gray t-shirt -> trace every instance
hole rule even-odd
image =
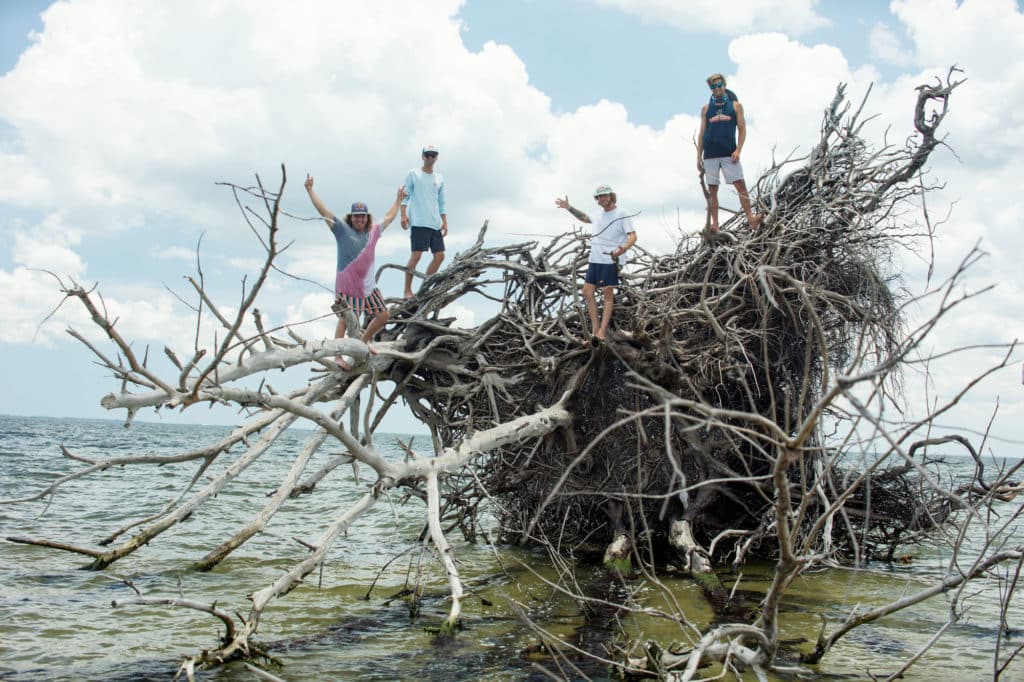
[[[364,255],[364,262],[356,263],[357,258],[366,250],[371,240],[371,232],[375,230],[379,233],[381,227],[377,225],[370,230],[359,232],[350,227],[341,219],[335,216],[331,229],[336,241],[337,251],[337,262],[336,291],[340,281],[350,279],[345,275],[341,275],[348,270],[358,270],[359,272],[349,273],[361,280],[365,295],[369,295],[376,286],[373,252]]]

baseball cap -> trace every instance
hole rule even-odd
[[[362,202],[356,202],[351,205],[350,215],[365,215],[369,214],[369,212],[366,204]]]
[[[594,191],[594,195],[595,197],[608,194],[612,194],[613,192],[612,188],[608,185],[601,184]]]
[[[439,154],[437,147],[432,145],[428,145],[423,147],[422,152],[423,154],[430,153]]]

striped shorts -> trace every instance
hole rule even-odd
[[[336,315],[341,317],[345,309],[349,308],[358,316],[363,313],[372,314],[382,313],[387,311],[386,305],[379,289],[375,288],[369,296],[363,297],[351,296],[340,292],[336,294],[336,298],[332,308]]]

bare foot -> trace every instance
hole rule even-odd
[[[721,231],[717,225],[713,225],[709,227],[708,232],[711,234],[717,234]]]
[[[403,295],[404,300],[405,299],[410,299],[414,297],[414,293],[410,290],[406,290]]]
[[[346,360],[344,356],[336,356],[335,359],[336,364],[343,370],[351,370],[352,368],[351,364]]]
[[[757,230],[763,220],[763,216],[760,214],[754,214],[752,218],[749,222],[750,230]]]
[[[366,342],[367,347],[370,354],[373,355],[378,355],[378,352],[374,346],[368,342]]]

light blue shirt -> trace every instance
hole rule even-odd
[[[407,207],[407,215],[411,226],[418,227],[425,227],[438,230],[442,227],[441,215],[446,215],[444,179],[442,175],[436,171],[427,174],[421,169],[411,169],[406,177],[405,186],[407,196],[403,202]]]

